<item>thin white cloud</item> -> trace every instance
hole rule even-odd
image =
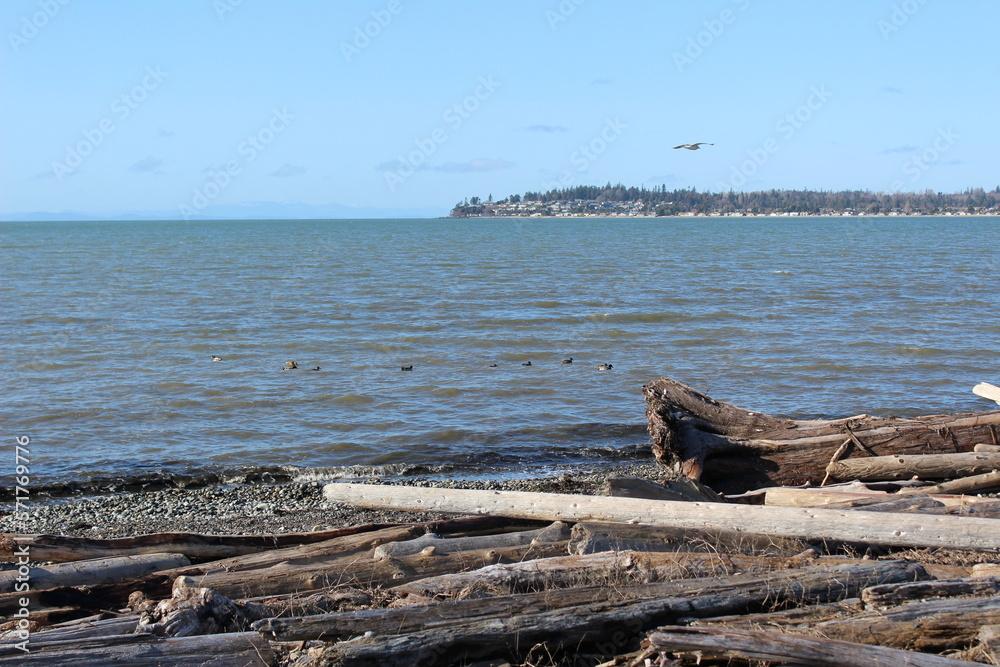
[[[289,177],[299,175],[306,172],[306,168],[299,166],[286,163],[271,174],[271,176],[282,177]]]
[[[564,126],[540,124],[536,124],[527,128],[528,131],[550,133],[563,132],[567,132],[570,130]]]

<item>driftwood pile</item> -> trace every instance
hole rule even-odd
[[[604,665],[631,666],[768,664],[937,666],[1000,663],[1000,501],[977,494],[1000,490],[999,412],[898,420],[861,417],[827,422],[793,422],[733,408],[667,379],[645,386],[653,446],[659,461],[676,473],[669,483],[612,477],[601,496],[335,483],[323,488],[327,500],[366,508],[453,513],[458,519],[428,523],[364,525],[329,532],[261,537],[166,534],[109,540],[48,536],[2,536],[0,550],[11,560],[26,541],[36,566],[29,571],[30,590],[16,589],[17,569],[0,574],[0,664],[37,665],[478,665]]]

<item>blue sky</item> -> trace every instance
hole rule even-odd
[[[1000,185],[997,111],[1000,107],[1000,4],[994,0],[676,0],[475,0],[289,0],[5,0],[0,6],[4,43],[0,51],[0,214],[71,211],[98,216],[154,211],[198,217],[218,208],[255,202],[294,203],[304,210],[327,204],[442,213],[467,196],[498,197],[564,185],[616,183],[707,190],[790,188],[951,191]],[[700,151],[672,150],[674,144],[712,141]]]

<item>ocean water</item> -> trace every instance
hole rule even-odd
[[[14,437],[30,437],[33,484],[97,478],[279,468],[302,478],[362,474],[395,474],[429,467],[456,476],[517,476],[649,455],[641,386],[664,375],[738,406],[796,418],[989,410],[994,405],[970,393],[978,381],[1000,382],[1000,218],[531,219],[2,223],[3,430],[12,462]],[[297,371],[281,371],[286,359],[298,362]]]

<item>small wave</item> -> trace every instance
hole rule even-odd
[[[370,396],[358,394],[349,394],[341,396],[332,399],[332,402],[340,404],[353,404],[357,405],[374,403],[376,399]]]
[[[950,352],[937,348],[926,347],[915,345],[900,345],[889,349],[889,352],[914,357],[935,357],[948,355]]]

